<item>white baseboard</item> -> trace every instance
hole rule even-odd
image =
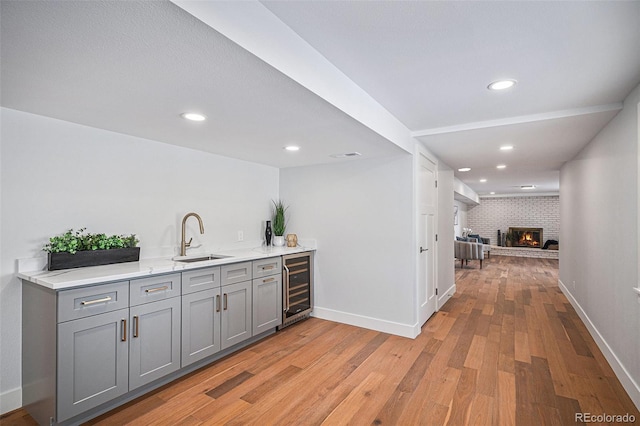
[[[439,311],[442,306],[454,295],[457,290],[456,284],[454,283],[449,289],[445,290],[442,291],[437,300],[437,306],[436,310]]]
[[[312,314],[313,317],[346,324],[369,329],[377,331],[414,339],[420,334],[421,330],[420,326],[416,324],[412,325],[398,323],[375,318],[358,315],[314,306]]]
[[[17,409],[22,406],[22,388],[17,388],[5,392],[0,395],[0,415]]]
[[[592,322],[586,313],[565,285],[564,285],[560,279],[558,281],[560,288],[574,308],[586,326],[589,332],[611,366],[614,372],[638,409],[640,409],[640,386],[632,377],[616,355],[605,339]]]

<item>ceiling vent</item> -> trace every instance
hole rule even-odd
[[[330,157],[337,158],[341,158],[354,157],[361,156],[362,154],[358,152],[349,152],[351,153],[335,154],[330,155]]]

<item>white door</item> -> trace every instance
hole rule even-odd
[[[418,179],[418,200],[419,204],[418,241],[419,245],[417,249],[418,261],[418,282],[419,324],[423,325],[436,310],[436,248],[435,233],[436,225],[435,221],[437,208],[436,169],[436,164],[420,153]]]

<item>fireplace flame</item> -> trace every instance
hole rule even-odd
[[[540,242],[535,239],[533,233],[531,232],[523,232],[520,237],[519,242],[518,240],[518,245],[527,246],[539,246]]]

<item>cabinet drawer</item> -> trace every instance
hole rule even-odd
[[[245,281],[248,281],[252,279],[252,267],[251,262],[244,262],[227,265],[223,265],[221,268],[221,276],[222,286]]]
[[[179,273],[157,276],[142,279],[130,280],[130,306],[134,306],[150,302],[172,298],[181,294],[181,275]]]
[[[281,265],[281,257],[273,257],[271,258],[263,259],[261,260],[253,261],[253,278],[258,278],[272,275],[281,273],[282,266]]]
[[[198,269],[190,271],[182,272],[182,294],[187,294],[203,290],[208,290],[220,287],[221,280],[220,277],[220,267],[211,267],[213,268]]]
[[[122,281],[108,284],[104,284],[81,288],[61,291],[58,294],[57,301],[58,323],[113,311],[129,307],[129,281]]]

